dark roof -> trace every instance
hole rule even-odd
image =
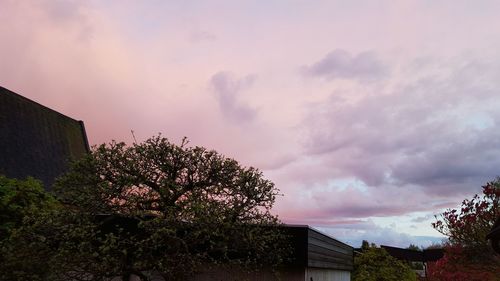
[[[425,262],[430,261],[436,261],[440,259],[444,256],[444,249],[443,249],[437,248],[439,249],[429,249],[423,250],[423,254],[424,260]]]
[[[444,249],[428,249],[421,251],[406,249],[395,247],[381,245],[381,248],[385,249],[390,255],[400,260],[411,261],[425,262],[434,261],[438,260],[444,256]]]
[[[71,160],[76,160],[89,151],[89,147],[83,122],[71,118],[17,94],[0,86],[0,173],[8,177],[21,179],[31,176],[42,181],[48,190],[53,183],[54,179],[66,171]]]

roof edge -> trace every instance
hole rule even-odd
[[[4,87],[0,86],[0,90],[8,92],[16,97],[31,103],[41,107],[64,117],[72,120],[76,122],[79,122],[79,120],[73,118],[66,115],[46,106],[28,98],[21,95],[11,90]]]

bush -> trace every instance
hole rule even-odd
[[[417,276],[416,274],[409,265],[391,256],[383,248],[378,248],[372,244],[372,246],[365,246],[362,251],[362,253],[354,258],[354,264],[353,281],[417,281]]]

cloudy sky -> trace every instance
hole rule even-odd
[[[99,144],[113,139],[131,142],[131,129],[139,141],[159,133],[175,142],[187,135],[193,144],[212,148],[247,165],[260,168],[268,179],[274,181],[283,194],[276,204],[275,211],[286,223],[308,224],[357,247],[363,238],[376,243],[403,246],[413,243],[427,245],[441,238],[430,225],[435,215],[449,207],[457,207],[463,199],[479,192],[482,184],[500,174],[500,129],[500,32],[499,1],[202,1],[42,1],[0,0],[0,85],[77,119],[84,120],[91,144]]]

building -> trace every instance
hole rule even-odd
[[[353,268],[353,247],[341,242],[306,225],[285,225],[285,231],[289,234],[291,243],[293,250],[293,258],[291,263],[285,265],[278,273],[279,280],[294,281],[350,281]],[[235,269],[230,269],[224,268],[219,270],[213,270],[202,272],[195,277],[193,281],[234,281],[241,280],[264,281],[273,281],[278,280],[276,276],[271,270],[263,268],[262,270],[250,273]]]
[[[215,267],[206,265],[190,281],[196,281],[276,281],[280,280],[287,281],[350,281],[353,268],[354,249],[350,246],[341,242],[306,225],[283,225],[282,229],[288,243],[291,247],[290,257],[286,263],[276,271],[265,267],[250,271],[244,270],[238,267],[221,265]],[[113,231],[117,226],[131,233],[140,235],[141,231],[138,227],[139,221],[133,218],[114,215],[101,215],[97,218],[102,222],[102,233]],[[165,281],[160,275],[153,272],[147,272],[153,276],[152,281]],[[138,276],[130,276],[127,281],[139,281]],[[118,277],[112,281],[126,281]]]
[[[388,254],[399,260],[401,260],[410,263],[419,263],[423,266],[423,270],[416,270],[416,273],[421,277],[427,277],[427,264],[430,262],[435,262],[444,257],[444,249],[440,248],[426,249],[420,251],[389,246],[381,245],[381,249],[382,248],[388,252]]]
[[[17,94],[0,86],[0,173],[8,177],[22,179],[30,176],[42,181],[46,189],[50,189],[56,178],[67,170],[71,161],[77,159],[89,151],[89,147],[83,122],[71,118]]]

